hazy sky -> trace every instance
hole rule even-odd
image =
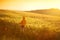
[[[4,9],[15,10],[24,10],[22,11],[26,10],[30,10],[43,9],[55,8],[59,8],[60,10],[60,0],[0,0],[0,9]]]

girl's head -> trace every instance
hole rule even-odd
[[[25,20],[25,16],[23,16],[23,20]]]

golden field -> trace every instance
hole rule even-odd
[[[0,40],[60,40],[60,16],[52,15],[41,14],[40,12],[40,14],[32,12],[16,11],[10,10],[0,10]],[[24,15],[26,22],[26,26],[25,24],[23,29],[22,30],[21,25],[20,23],[23,17]]]

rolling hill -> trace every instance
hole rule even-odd
[[[38,10],[27,11],[27,12],[31,12],[35,13],[44,14],[56,16],[60,16],[60,10],[58,9],[52,8],[50,9]]]
[[[49,15],[43,14],[42,13],[38,14],[33,12],[25,12],[21,11],[7,10],[0,10],[0,33],[1,37],[0,35],[0,40],[60,40],[59,36],[60,38],[60,17],[58,16]],[[23,15],[25,17],[26,23],[25,27],[22,29],[20,25],[21,19],[22,21]]]

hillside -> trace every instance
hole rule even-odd
[[[54,16],[50,15],[40,14],[28,12],[18,11],[4,10],[0,10],[0,33],[1,37],[0,35],[0,40],[60,40],[59,36],[60,38],[60,17],[58,16]],[[26,24],[24,28],[22,29],[19,23],[21,22],[23,16],[25,16],[26,22]]]
[[[28,11],[26,12],[31,12],[35,13],[44,14],[56,16],[60,16],[60,10],[59,9],[51,8],[52,9],[48,9],[36,10]]]

